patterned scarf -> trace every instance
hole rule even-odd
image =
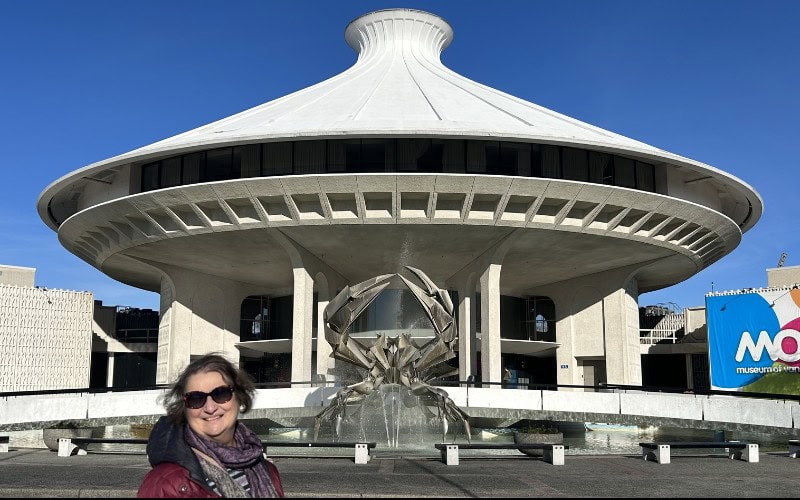
[[[256,434],[240,422],[237,422],[234,438],[236,447],[230,447],[222,445],[198,435],[188,426],[185,427],[185,435],[187,443],[198,452],[199,461],[208,477],[214,481],[224,497],[245,497],[244,490],[227,475],[227,468],[243,470],[246,476],[251,489],[250,493],[253,498],[274,497],[279,497],[266,465],[263,461],[263,449],[261,441]],[[222,466],[222,470],[225,474],[221,475],[217,466],[209,462],[203,455],[213,459]]]

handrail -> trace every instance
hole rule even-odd
[[[653,392],[683,394],[693,394],[701,396],[718,395],[746,398],[800,401],[800,395],[716,390],[704,390],[656,386],[644,386],[617,384],[584,385],[568,384],[554,384],[498,382],[460,381],[438,381],[430,385],[441,387],[456,387],[477,388],[498,386],[522,390],[539,390],[556,391],[560,389],[580,389],[585,390],[592,389],[596,392]],[[57,394],[104,393],[112,393],[135,392],[147,390],[161,390],[168,389],[172,386],[165,384],[132,388],[89,388],[55,389],[28,391],[0,392],[0,398],[24,396]],[[342,387],[342,381],[297,381],[295,382],[262,382],[254,384],[257,389],[284,388],[295,386],[318,387]]]

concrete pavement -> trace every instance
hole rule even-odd
[[[564,466],[554,466],[535,458],[511,455],[488,458],[471,458],[462,453],[460,466],[447,466],[434,457],[392,458],[373,458],[368,465],[356,465],[352,458],[276,457],[274,461],[281,473],[287,496],[294,497],[556,497],[799,497],[800,459],[789,458],[787,452],[761,452],[759,464],[731,460],[721,453],[673,455],[671,464],[663,465],[645,461],[636,455],[566,455]],[[146,456],[140,453],[91,452],[85,456],[59,457],[48,449],[13,449],[0,455],[0,497],[133,497],[149,467]]]

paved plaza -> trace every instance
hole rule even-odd
[[[274,461],[281,473],[287,497],[294,497],[560,497],[799,497],[800,459],[789,458],[787,452],[761,452],[759,464],[733,460],[722,454],[673,455],[671,464],[663,465],[643,461],[638,455],[567,455],[564,466],[554,466],[535,458],[522,455],[491,458],[463,457],[459,466],[447,466],[434,457],[394,458],[374,458],[368,465],[357,465],[349,457],[329,458],[276,457]],[[0,455],[0,497],[134,497],[141,480],[150,468],[144,453],[91,452],[85,456],[60,457],[54,452],[42,449],[13,449]]]

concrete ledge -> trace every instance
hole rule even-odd
[[[793,404],[788,404],[781,400],[767,400],[730,396],[712,395],[703,400],[703,416],[704,420],[735,423],[750,424],[789,428],[793,428],[792,411]]]
[[[594,413],[599,413],[620,414],[620,394],[614,393],[580,392],[564,391],[542,391],[542,410],[551,411],[574,411]]]
[[[620,413],[624,414],[673,418],[699,420],[703,420],[703,398],[682,394],[648,393],[620,393],[619,397],[620,401]]]

